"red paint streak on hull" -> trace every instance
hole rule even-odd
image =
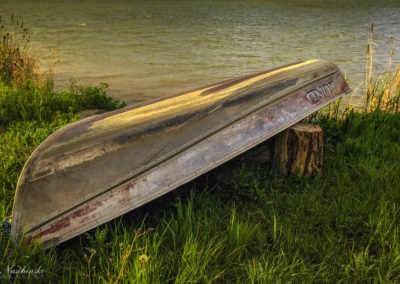
[[[74,212],[68,216],[63,218],[59,221],[51,226],[47,229],[38,233],[35,235],[29,237],[26,242],[28,246],[32,241],[36,240],[46,235],[53,234],[70,226],[71,226],[71,220],[78,218],[82,218],[79,222],[80,224],[84,224],[94,216],[87,216],[93,212],[104,204],[106,200],[114,197],[113,192],[102,199],[96,202],[78,210]],[[123,204],[130,201],[131,199],[129,192],[131,188],[136,184],[134,183],[130,183],[123,188],[117,195],[121,195],[122,198],[119,199],[119,203]]]
[[[119,194],[121,197],[118,202],[120,204],[124,204],[131,201],[131,197],[129,192],[131,188],[136,184],[134,183],[130,183],[123,188]]]
[[[70,226],[71,222],[70,221],[70,217],[67,217],[52,225],[51,226],[51,227],[41,232],[36,235],[31,236],[26,240],[26,244],[29,245],[33,242],[32,241],[36,240],[40,238],[45,235],[54,233],[60,230],[69,226]]]
[[[52,225],[47,229],[38,233],[38,234],[31,236],[26,240],[27,245],[31,244],[32,242],[33,241],[38,239],[44,236],[55,233],[56,232],[68,227],[71,225],[71,220],[87,215],[92,212],[94,211],[104,203],[104,200],[100,200],[83,208],[76,211],[70,215],[62,219],[56,223]],[[88,219],[90,218],[85,218],[79,223],[82,223]]]

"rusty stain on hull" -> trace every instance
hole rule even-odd
[[[343,76],[334,64],[321,60],[312,60],[211,85],[154,102],[86,119],[61,129],[45,140],[33,154],[25,166],[18,184],[13,210],[12,237],[17,240],[25,233],[29,242],[39,240],[48,246],[60,243],[136,208],[168,192],[227,161],[271,137],[343,95],[349,89]]]

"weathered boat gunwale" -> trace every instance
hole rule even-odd
[[[54,133],[52,138],[55,140],[61,135],[70,129],[82,124],[89,122],[97,121],[125,111],[127,110],[125,109],[109,113],[108,113],[92,118],[88,118],[70,125],[65,128],[61,129]],[[65,214],[75,210],[88,202],[96,202],[97,199],[107,192],[111,192],[116,188],[121,186],[144,173],[145,172],[141,172],[136,175],[127,179],[108,189],[102,192],[88,200],[79,204],[70,210],[62,212]],[[188,181],[197,176],[205,172],[239,154],[235,152],[236,153],[227,154],[224,159],[220,160],[223,161],[204,168],[202,171],[193,173],[192,175],[187,175],[186,180]],[[49,227],[42,223],[35,228],[30,228],[29,235],[41,234],[39,231],[44,231],[49,228],[60,219],[56,216],[45,223],[51,223]],[[41,150],[46,148],[52,141],[50,138],[42,143],[32,157],[28,160],[27,165],[30,160],[33,164],[36,159],[40,159],[41,154]],[[267,138],[263,137],[260,141],[249,143],[242,152],[256,145]],[[169,157],[167,160],[170,160],[179,155],[187,149],[186,144],[180,151]],[[158,163],[164,163],[160,160],[156,160],[152,167],[145,169],[146,172],[156,168]],[[337,69],[323,77],[317,79],[322,80],[339,72],[339,70]],[[291,121],[290,124],[283,126],[288,127],[293,124],[302,119],[304,117]],[[217,130],[205,137],[202,137],[201,141],[210,137],[220,130]],[[339,96],[337,96],[329,100],[325,101],[324,105],[328,104]],[[164,194],[176,187],[174,185],[169,189],[164,191],[160,195]],[[284,98],[279,98],[270,104],[275,104],[284,99]],[[207,86],[220,86],[222,83],[216,83]],[[189,92],[185,92],[169,97],[175,97]],[[285,97],[285,98],[299,90],[298,88]],[[132,109],[141,107],[142,105],[127,108]],[[262,106],[252,112],[254,113],[263,108]],[[228,84],[233,82],[236,80],[227,80]],[[250,78],[252,75],[240,77],[243,78]],[[315,111],[315,109],[310,110],[308,115]],[[271,132],[266,136],[275,134],[277,133]],[[167,100],[168,98],[156,100],[159,101]],[[267,71],[256,73],[261,75]],[[34,232],[37,228],[43,228],[38,231]],[[240,119],[230,123],[233,124],[241,119]],[[95,224],[99,224],[106,221],[101,221],[100,223],[96,222]],[[189,143],[191,147],[196,144]],[[272,70],[278,70],[282,68],[276,68]],[[203,88],[198,88],[194,90],[200,90]],[[287,66],[292,66],[296,64],[291,64]],[[304,85],[300,89],[305,89]],[[148,105],[149,103],[144,103],[143,105]],[[323,105],[318,105],[319,109]],[[182,180],[177,183],[182,184]],[[29,176],[29,172],[25,173]],[[20,179],[24,179],[22,175]],[[155,199],[154,195],[151,199]],[[14,203],[14,208],[17,206]],[[17,218],[18,220],[18,216],[13,216]],[[113,216],[109,219],[115,218]],[[67,239],[64,237],[63,241]],[[28,171],[25,167],[24,170]],[[200,143],[198,140],[196,143]],[[85,227],[81,227],[82,230]],[[133,210],[131,209],[126,211]]]

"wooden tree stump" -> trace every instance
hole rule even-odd
[[[296,174],[308,176],[314,176],[320,174],[322,169],[323,147],[323,130],[318,126],[307,123],[298,123],[276,136],[275,141],[275,153],[280,173],[286,176]]]

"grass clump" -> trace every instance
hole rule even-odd
[[[22,20],[15,19],[14,15],[12,14],[9,21],[6,20],[0,16],[0,76],[5,83],[9,85],[25,86],[26,87],[37,82],[39,80],[39,76],[37,72],[37,68],[36,59],[30,54],[29,49],[30,36],[28,27],[24,24]]]
[[[7,271],[7,267],[22,268],[43,268],[44,272],[38,278],[23,279],[34,283],[38,281],[68,283],[168,283],[172,282],[227,283],[298,283],[323,282],[366,283],[373,282],[400,283],[400,179],[398,172],[400,165],[400,114],[398,110],[399,77],[398,65],[396,71],[371,81],[363,107],[333,105],[311,118],[324,128],[324,169],[322,175],[313,179],[295,176],[287,178],[280,177],[272,164],[233,167],[229,164],[206,175],[116,220],[49,250],[45,251],[38,246],[32,247],[17,245],[11,250],[10,240],[4,237],[0,241],[0,272]],[[6,103],[1,104],[3,131],[0,135],[0,185],[2,189],[0,201],[1,217],[10,214],[14,188],[23,164],[35,147],[53,131],[70,122],[79,119],[77,111],[98,102],[96,95],[106,99],[102,107],[119,107],[105,98],[101,88],[45,93],[50,98],[28,99],[22,96],[35,96],[3,82],[5,96],[10,96],[2,101],[36,102],[30,107],[20,106],[6,111]],[[227,183],[217,178],[220,170],[230,177]],[[6,281],[19,280],[17,275],[6,275]],[[14,98],[10,92],[19,92]]]
[[[43,86],[38,86],[33,89],[29,89],[17,87],[9,87],[4,82],[0,82],[0,125],[7,126],[18,121],[45,121],[50,122],[57,118],[57,113],[76,113],[86,109],[94,109],[111,110],[125,106],[124,104],[106,94],[106,84],[102,84],[101,87],[85,87],[79,86],[72,82],[70,88],[64,91],[58,92]]]

